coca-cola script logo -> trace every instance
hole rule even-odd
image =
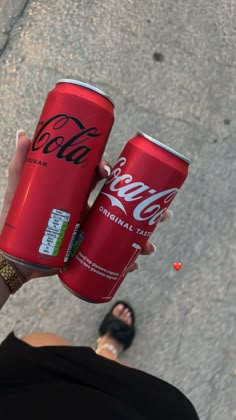
[[[105,184],[108,188],[109,192],[102,191],[101,193],[110,199],[112,206],[115,206],[119,208],[127,215],[125,207],[125,202],[137,201],[137,204],[133,211],[133,218],[139,221],[148,221],[148,225],[151,226],[159,222],[167,208],[178,192],[178,188],[173,188],[160,192],[158,192],[142,182],[134,182],[133,177],[129,174],[122,174],[122,169],[126,162],[126,157],[122,157],[118,160],[117,164],[110,177]],[[164,202],[161,207],[160,200]]]
[[[56,153],[57,159],[64,159],[68,162],[71,162],[76,165],[84,163],[87,159],[87,156],[91,149],[86,143],[91,138],[99,137],[102,133],[97,133],[97,128],[95,127],[86,128],[79,119],[65,114],[59,114],[52,117],[45,122],[38,124],[39,130],[38,128],[32,143],[32,152],[42,149],[42,154]]]

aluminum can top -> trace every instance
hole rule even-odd
[[[168,151],[189,164],[191,164],[191,160],[183,155],[177,152],[173,149],[157,140],[146,134],[138,131],[136,134],[141,136],[162,148]]]
[[[108,95],[101,90],[91,85],[77,80],[71,79],[59,79],[56,84],[63,83],[73,84],[78,85],[85,88],[89,89],[96,92],[97,93],[101,95],[110,101],[114,108],[114,104],[112,100],[109,95]]]

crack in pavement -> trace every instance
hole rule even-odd
[[[0,46],[3,45],[0,49],[0,58],[4,52],[7,48],[11,33],[14,27],[17,22],[22,16],[30,0],[11,0],[13,1],[5,0],[0,0]],[[5,29],[6,26],[9,29]]]

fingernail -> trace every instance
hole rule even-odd
[[[108,178],[111,174],[111,170],[109,166],[108,165],[104,165],[104,169],[106,172],[108,176]]]
[[[155,253],[156,251],[156,247],[153,243],[152,246],[153,248],[152,253]]]
[[[22,129],[18,130],[17,129],[16,136],[16,147],[18,144],[18,142],[21,136],[21,135],[25,135],[25,131]]]
[[[166,220],[165,218],[166,222],[168,219],[169,221],[173,218],[173,214],[172,210],[168,210]]]

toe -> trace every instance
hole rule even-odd
[[[114,308],[112,312],[112,314],[116,317],[129,325],[132,325],[133,321],[132,315],[129,309],[123,304],[117,304]]]
[[[127,314],[127,320],[126,321],[128,325],[131,325],[132,323],[132,316],[130,312]]]
[[[127,320],[126,319],[126,315],[127,317],[126,313],[126,309],[124,309],[120,316],[120,319],[123,321]]]
[[[131,314],[128,308],[127,308],[125,309],[124,309],[120,317],[121,320],[125,322],[129,325],[131,324]]]
[[[120,318],[120,317],[124,310],[124,305],[122,304],[118,304],[120,305],[116,305],[113,310],[112,313],[115,316],[119,318]]]

